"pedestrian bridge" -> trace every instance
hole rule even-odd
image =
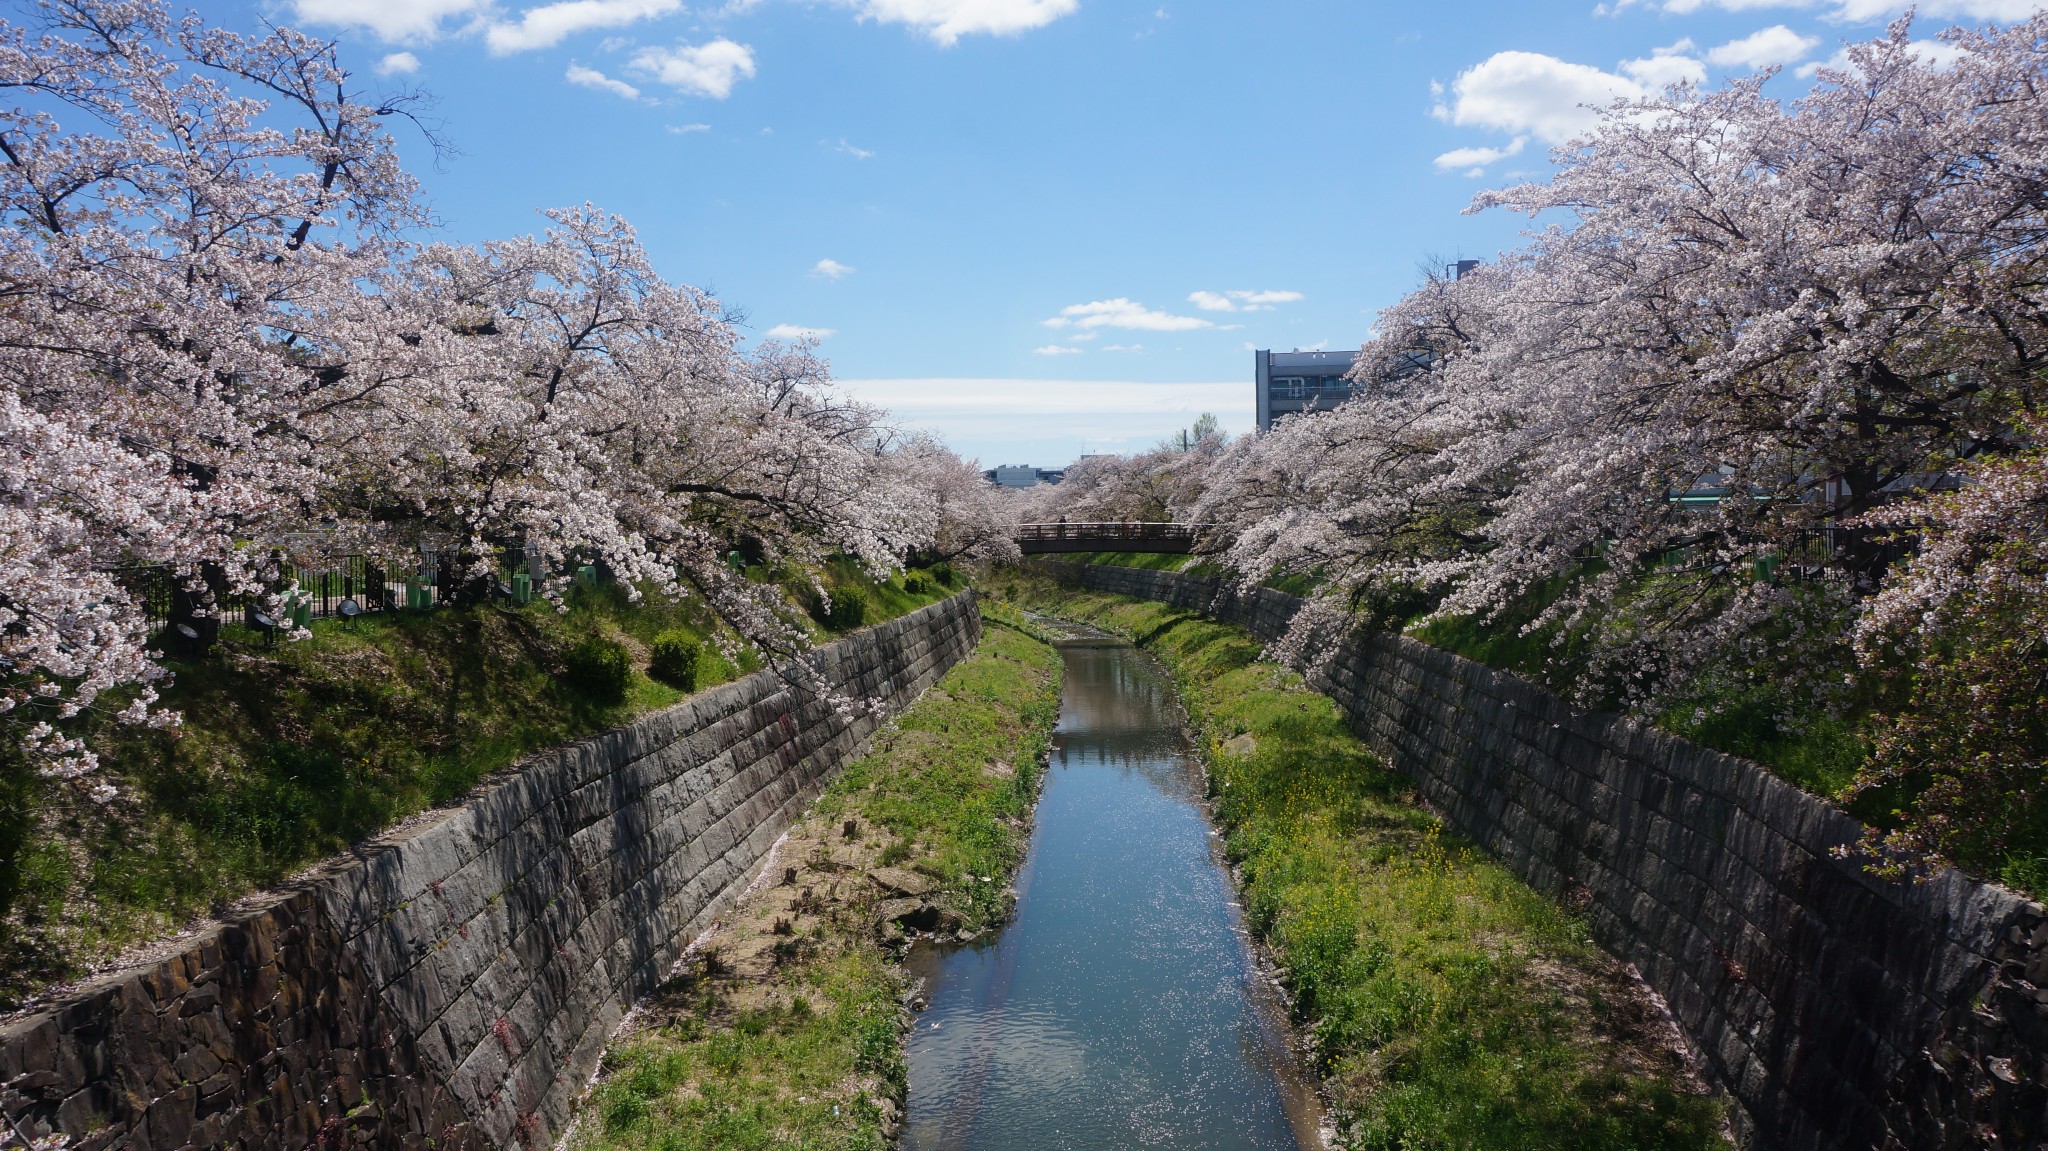
[[[1063,523],[1019,524],[1015,537],[1021,551],[1026,555],[1037,554],[1104,551],[1111,552],[1184,553],[1192,552],[1199,525],[1175,523],[1128,522],[1116,523]]]

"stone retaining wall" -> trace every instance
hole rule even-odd
[[[297,1148],[312,1145],[426,1148],[546,1146],[563,1130],[571,1104],[627,1008],[654,989],[794,817],[883,720],[875,714],[849,715],[766,671],[706,692],[625,727],[536,758],[490,784],[459,808],[434,813],[362,847],[195,936],[167,959],[101,977],[61,1006],[0,1027],[0,1105],[18,1138],[68,1134],[71,1148]],[[973,649],[980,636],[980,615],[969,592],[821,648],[816,664],[837,689],[900,710]]]
[[[1729,1092],[1738,1140],[1761,1149],[2041,1147],[2048,1094],[2048,930],[2041,905],[1949,870],[1917,883],[1881,883],[1832,851],[1859,838],[1857,821],[1756,766],[1610,715],[1578,712],[1529,682],[1397,635],[1329,636],[1309,681],[1338,702],[1363,740],[1415,782],[1444,818],[1541,890],[1583,909],[1602,945],[1633,964],[1666,1000],[1711,1076]],[[1109,566],[1039,563],[1077,586],[1173,604],[1237,623],[1269,642],[1286,631],[1302,601],[1266,588],[1244,593],[1209,578]]]

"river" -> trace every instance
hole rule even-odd
[[[1017,913],[1001,931],[967,946],[922,949],[912,962],[928,981],[930,1001],[908,1043],[909,1087],[904,1146],[912,1151],[1099,1150],[1140,1147],[1290,1151],[1318,1146],[1316,1098],[1291,1054],[1277,995],[1259,974],[1202,799],[1202,771],[1187,742],[1169,679],[1129,643],[1096,636],[1064,641],[1065,691],[1051,759],[1026,860],[1017,878]]]

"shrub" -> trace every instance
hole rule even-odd
[[[933,578],[946,587],[953,586],[956,578],[954,570],[949,562],[942,562],[932,566],[929,570]]]
[[[685,693],[694,690],[697,682],[697,666],[702,647],[692,636],[678,629],[661,632],[652,642],[649,675]]]
[[[811,614],[821,624],[834,631],[847,631],[861,626],[867,618],[870,605],[866,592],[856,586],[847,585],[831,590],[829,602],[813,599]]]
[[[930,582],[923,573],[913,572],[906,575],[904,579],[904,588],[910,595],[923,595],[930,589]]]
[[[632,667],[630,655],[621,644],[604,636],[592,635],[577,643],[565,656],[565,681],[572,690],[595,702],[611,706],[624,702],[630,682]]]

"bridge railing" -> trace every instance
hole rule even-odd
[[[1201,525],[1151,522],[1107,522],[1103,523],[1048,523],[1019,525],[1014,536],[1022,551],[1028,553],[1058,551],[1137,551],[1186,552],[1191,551]]]

